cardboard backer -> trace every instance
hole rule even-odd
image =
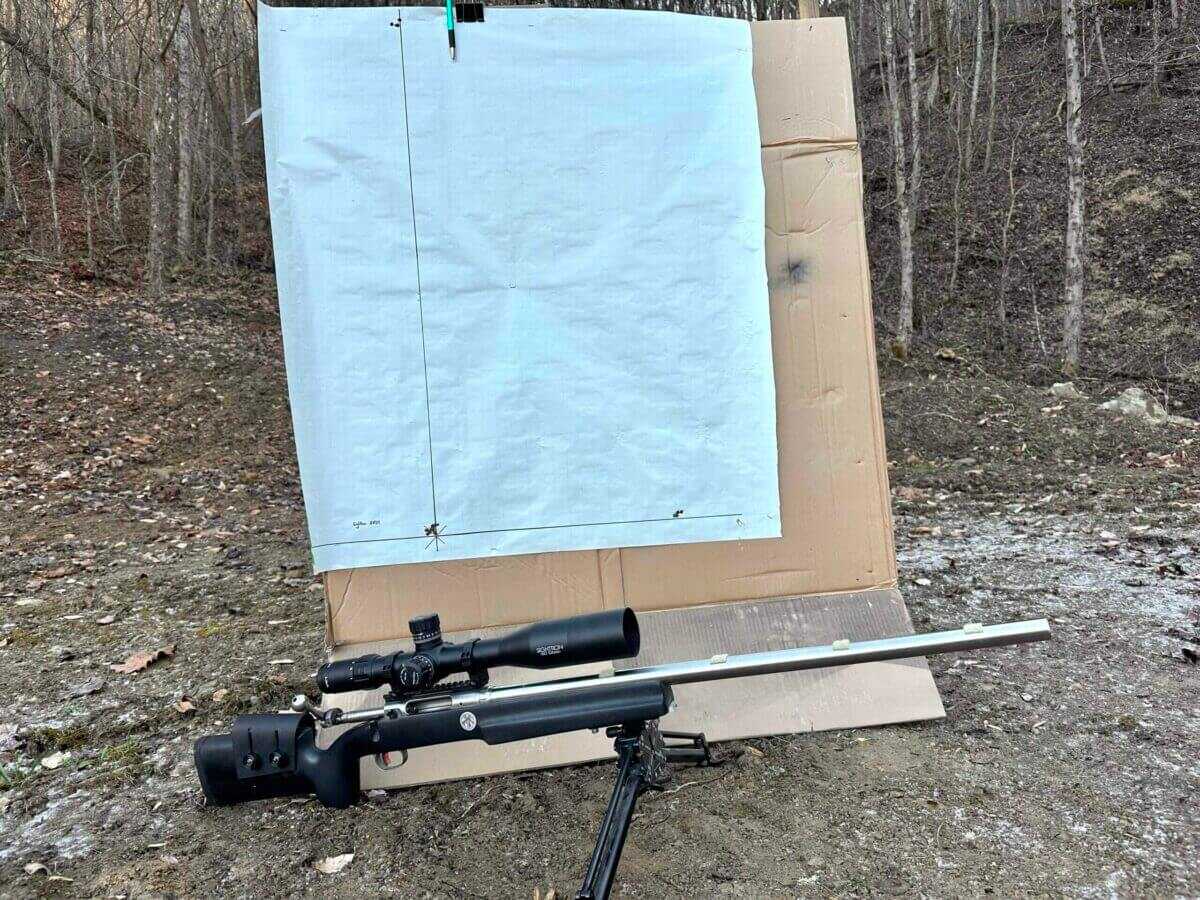
[[[559,553],[326,572],[327,634],[331,659],[395,649],[406,640],[408,618],[435,610],[452,639],[498,633],[506,626],[629,605],[640,612],[643,651],[634,666],[744,651],[911,634],[911,624],[898,590],[862,211],[862,177],[845,25],[839,18],[751,23],[766,199],[766,247],[775,369],[783,533],[782,539]],[[704,730],[716,740],[927,719],[945,714],[925,662],[914,660],[681,687],[669,728]],[[586,732],[494,747],[469,742],[415,754],[406,766],[386,772],[364,759],[364,787],[385,787],[570,763],[612,755],[608,740]],[[343,709],[377,704],[382,692],[337,696]],[[498,669],[492,684],[533,680],[547,673]],[[603,668],[555,669],[554,678]]]

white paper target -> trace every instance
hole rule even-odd
[[[748,25],[734,20],[648,12],[487,7],[484,22],[457,25],[458,60],[450,61],[443,12],[432,8],[275,8],[259,5],[260,60],[270,206],[292,412],[316,569],[326,569],[562,550],[773,537],[780,535],[771,345],[763,245],[764,199]]]

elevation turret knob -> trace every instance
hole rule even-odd
[[[428,614],[410,619],[409,624],[410,632],[413,638],[415,646],[418,651],[429,645],[435,645],[441,643],[442,636],[439,616],[435,614]]]

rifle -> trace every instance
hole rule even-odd
[[[320,666],[315,680],[325,695],[388,686],[382,706],[345,712],[337,708],[319,709],[303,694],[293,700],[293,713],[243,715],[234,720],[230,733],[201,737],[193,755],[208,804],[228,805],[256,799],[313,794],[327,807],[345,808],[359,801],[360,759],[372,755],[383,768],[392,768],[392,753],[403,763],[409,750],[467,740],[496,744],[586,729],[606,729],[617,756],[617,779],[578,899],[608,898],[638,796],[665,784],[671,763],[717,764],[704,735],[660,731],[657,721],[675,708],[673,685],[897,659],[1045,640],[1051,636],[1046,619],[986,626],[975,623],[950,631],[738,655],[720,654],[709,658],[508,687],[488,687],[489,668],[504,665],[541,669],[630,658],[640,651],[640,634],[635,613],[627,608],[529,625],[500,638],[454,643],[444,641],[436,614],[410,620],[414,649],[387,655],[367,655]],[[324,750],[317,745],[318,729],[351,725]],[[461,681],[445,682],[453,675],[466,675]]]

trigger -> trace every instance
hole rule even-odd
[[[379,769],[386,771],[398,768],[407,762],[408,756],[406,749],[396,751],[387,751],[374,754],[375,763]]]

